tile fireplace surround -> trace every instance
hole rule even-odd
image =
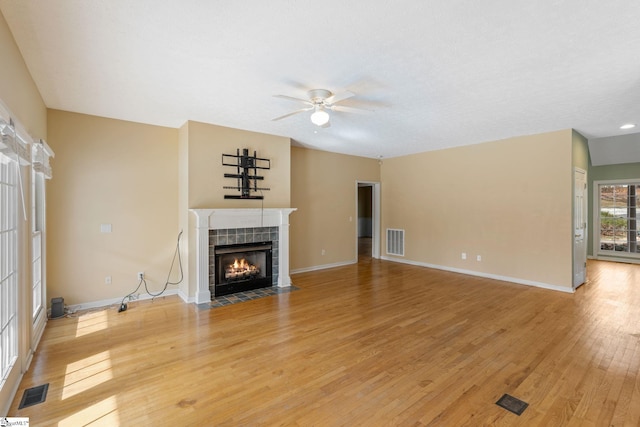
[[[274,259],[274,270],[277,266],[277,287],[291,287],[291,281],[289,273],[289,215],[297,209],[291,208],[270,208],[268,209],[189,209],[196,215],[196,261],[197,281],[196,304],[202,304],[211,302],[210,279],[210,246],[209,242],[210,230],[222,230],[273,227],[277,227],[278,233],[278,256],[276,265]]]

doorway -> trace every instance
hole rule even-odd
[[[380,238],[379,234],[380,222],[380,184],[376,182],[372,182],[356,181],[356,216],[357,220],[356,225],[356,259],[360,262],[380,257]]]
[[[573,251],[573,288],[575,289],[586,282],[587,237],[586,235],[587,225],[587,186],[586,171],[578,168],[574,168],[574,181],[573,226],[574,230]]]

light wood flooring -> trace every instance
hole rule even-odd
[[[23,380],[9,415],[29,417],[32,426],[128,425],[135,426],[246,426],[250,425],[347,426],[639,426],[640,417],[640,266],[592,261],[588,263],[589,282],[570,294],[371,259],[355,265],[295,275],[297,291],[213,309],[201,309],[174,296],[150,302],[133,302],[123,314],[113,308],[50,321],[31,366]],[[16,410],[24,389],[50,382],[47,402],[20,410]],[[505,392],[530,404],[520,417],[494,404]]]

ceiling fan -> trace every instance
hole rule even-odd
[[[301,113],[309,111],[313,111],[310,116],[311,122],[320,127],[330,127],[329,121],[330,117],[328,111],[351,112],[368,112],[366,110],[338,105],[338,103],[354,96],[354,93],[347,91],[337,95],[326,89],[314,89],[307,92],[308,99],[304,99],[283,95],[273,95],[276,97],[303,103],[307,105],[306,107],[273,119],[271,121],[276,121]]]

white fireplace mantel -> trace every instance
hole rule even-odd
[[[196,267],[197,275],[196,279],[197,285],[196,300],[197,304],[207,303],[211,301],[211,293],[209,287],[209,230],[214,229],[249,228],[264,227],[278,227],[279,233],[279,252],[278,263],[279,271],[277,287],[291,287],[291,279],[289,273],[289,216],[296,208],[269,208],[267,209],[189,209],[196,215]]]

